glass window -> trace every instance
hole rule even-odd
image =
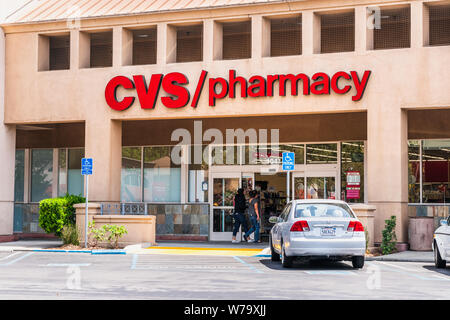
[[[276,164],[281,165],[282,161],[282,152],[294,152],[295,156],[295,164],[304,164],[304,145],[290,145],[285,144],[281,145],[257,145],[259,146],[251,145],[245,145],[245,164],[261,164],[265,165]]]
[[[65,149],[59,149],[58,170],[58,195],[60,196],[64,196],[67,192],[67,149],[63,148]]]
[[[70,35],[65,35],[61,36],[53,36],[49,37],[49,70],[59,70],[70,69]]]
[[[84,156],[84,149],[68,149],[68,180],[67,193],[74,195],[84,195],[84,178],[81,172],[81,161]]]
[[[142,193],[141,186],[141,161],[142,147],[122,147],[122,159],[121,182],[121,200],[127,202],[140,202]]]
[[[177,32],[176,58],[176,62],[181,62],[202,61],[203,57],[203,26],[201,23],[200,25],[184,26],[180,26],[176,28]]]
[[[306,145],[306,164],[330,164],[337,163],[337,143],[331,144],[318,144]]]
[[[335,177],[307,177],[307,199],[336,199],[335,188]]]
[[[408,141],[408,199],[409,203],[420,203],[420,141],[416,140]]]
[[[449,168],[450,154],[450,140],[424,140],[423,143],[422,157],[423,165],[423,203],[448,203],[450,200]]]
[[[293,185],[294,191],[294,196],[293,194],[294,199],[305,199],[305,190],[304,177],[294,177],[294,187]]]
[[[313,203],[315,204],[307,203],[309,204],[298,204],[296,205],[294,217],[296,218],[307,217],[324,217],[326,218],[333,217],[342,218],[340,217],[354,218],[353,214],[348,206],[344,204]]]
[[[429,6],[429,43],[431,46],[436,45],[450,45],[450,4],[446,4],[448,5],[443,5]]]
[[[222,59],[226,60],[235,59],[246,59],[251,57],[251,21],[246,21],[242,22],[231,22],[223,23],[223,46]]]
[[[302,53],[302,22],[301,16],[296,17],[281,19],[274,19],[270,21],[271,25],[271,56],[276,56],[299,55]]]
[[[321,53],[345,52],[354,51],[355,45],[355,28],[354,11],[346,13],[342,13],[324,14],[320,16],[321,24],[321,33],[320,37],[321,45]]]
[[[164,146],[159,147],[144,147],[144,201],[157,202],[181,202],[181,165],[172,161],[172,150],[179,147]]]
[[[108,32],[104,32],[92,33],[90,35],[90,68],[103,67],[112,67],[113,39],[113,35],[112,30]]]
[[[31,152],[31,202],[38,202],[44,199],[52,197],[53,169],[53,149],[32,149]]]
[[[156,43],[157,35],[156,28],[151,28],[149,29],[141,29],[132,31],[133,41],[133,45],[132,64],[137,65],[156,64],[156,55],[157,47]]]
[[[341,142],[341,199],[347,202],[354,203],[360,203],[364,202],[364,142],[360,141],[361,142]]]
[[[191,202],[208,202],[208,153],[208,145],[200,145],[194,146],[193,144],[190,148],[190,159],[188,173],[189,192],[188,201]]]
[[[410,31],[411,27],[410,14],[410,5],[402,8],[381,8],[381,24],[380,28],[375,28],[373,31],[373,47],[375,50],[380,49],[409,48],[410,46]]]
[[[25,162],[25,150],[16,150],[15,157],[15,168],[14,201],[17,202],[24,202],[24,184]]]
[[[240,151],[241,147],[235,145],[217,146],[211,145],[211,162],[215,165],[240,165]]]

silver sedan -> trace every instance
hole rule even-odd
[[[338,261],[351,260],[354,268],[362,268],[364,264],[364,259],[366,248],[366,240],[363,226],[351,209],[345,202],[336,200],[319,200],[294,200],[288,203],[279,217],[271,217],[269,221],[275,224],[270,231],[270,244],[272,261],[282,261],[283,267],[291,267],[294,259],[316,260],[321,259],[330,259]]]
[[[450,215],[447,220],[440,220],[440,227],[435,231],[432,246],[434,253],[435,266],[438,268],[445,268],[447,263],[450,259]]]

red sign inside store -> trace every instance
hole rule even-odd
[[[209,106],[215,106],[217,100],[228,98],[234,99],[238,95],[243,98],[269,97],[290,95],[295,96],[301,94],[305,96],[314,95],[328,95],[333,92],[340,95],[347,94],[352,88],[356,91],[352,97],[352,101],[359,101],[363,97],[371,72],[366,70],[360,78],[356,71],[345,72],[341,70],[330,76],[322,72],[315,73],[311,78],[307,75],[302,73],[296,75],[292,74],[282,74],[262,76],[255,75],[247,79],[241,76],[237,76],[235,70],[230,70],[227,78],[219,77],[206,79],[208,72],[203,70],[198,78],[195,91],[191,93],[187,87],[189,80],[184,74],[176,72],[165,74],[152,74],[148,83],[143,75],[135,75],[131,78],[124,76],[116,76],[109,81],[105,90],[105,98],[108,105],[114,110],[122,111],[131,107],[135,100],[135,96],[126,96],[119,100],[116,93],[119,87],[129,90],[134,90],[142,109],[154,109],[158,99],[166,108],[182,108],[190,104],[192,108],[196,108],[206,82]],[[165,91],[166,95],[159,97],[161,88]],[[279,84],[276,91],[274,85]]]
[[[360,171],[347,171],[346,174],[346,178],[347,182],[346,187],[346,193],[347,191],[346,198],[349,199],[359,199],[360,197],[360,186],[361,180],[360,175]]]

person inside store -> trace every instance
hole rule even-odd
[[[249,242],[260,242],[260,209],[259,204],[258,193],[254,190],[253,189],[250,193],[249,205],[248,212],[250,220],[252,226],[244,235],[244,239]],[[250,240],[249,237],[253,232],[254,234],[254,240]]]
[[[241,225],[244,232],[245,234],[248,230],[247,222],[245,216],[245,211],[247,207],[247,202],[244,194],[244,190],[243,188],[239,188],[234,198],[234,225],[232,237],[232,243],[239,243],[239,240],[236,240],[236,235]]]

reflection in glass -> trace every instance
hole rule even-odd
[[[294,200],[297,199],[305,199],[305,192],[304,177],[294,177]]]
[[[408,199],[409,203],[420,203],[420,141],[416,140],[408,141]]]
[[[232,216],[234,209],[214,209],[213,212],[213,232],[232,232],[233,228],[233,220]]]
[[[306,164],[330,164],[337,163],[337,146],[336,142],[331,144],[318,144],[306,145]]]
[[[127,202],[137,202],[141,201],[141,147],[122,147],[122,158],[121,181],[121,200]]]
[[[67,192],[67,150],[68,149],[64,148],[63,149],[59,149],[58,160],[58,196],[64,196]]]
[[[449,167],[450,155],[450,140],[424,140],[423,143],[422,157],[423,161],[423,203],[446,203],[450,202],[450,184],[449,173],[450,165]]]
[[[177,202],[181,201],[181,165],[173,162],[171,157],[172,150],[177,147],[165,146],[159,147],[144,147],[144,201],[155,202]]]
[[[190,159],[188,173],[189,194],[188,199],[189,202],[208,202],[208,167],[208,147],[209,146],[205,145],[190,146],[189,159]],[[198,153],[196,157],[194,154]]]
[[[76,195],[84,195],[84,178],[81,172],[81,161],[84,156],[84,149],[68,149],[68,162],[67,179],[68,177],[67,191],[69,194]]]
[[[239,178],[213,178],[213,206],[233,206],[233,202],[234,196],[237,191],[239,187]]]
[[[335,177],[307,177],[307,199],[336,199],[335,190]]]
[[[24,202],[24,184],[25,162],[25,151],[23,150],[16,150],[15,157],[15,170],[14,193],[14,201],[17,202]]]
[[[53,169],[53,149],[32,149],[31,152],[31,202],[38,202],[44,199],[52,197]]]
[[[342,142],[341,145],[341,199],[347,202],[354,203],[360,203],[364,202],[364,142],[360,141],[361,142]],[[356,186],[347,186],[347,172],[351,171],[359,172],[360,183],[359,190],[359,198],[357,198],[358,191],[355,192]],[[350,189],[347,192],[347,187]]]

